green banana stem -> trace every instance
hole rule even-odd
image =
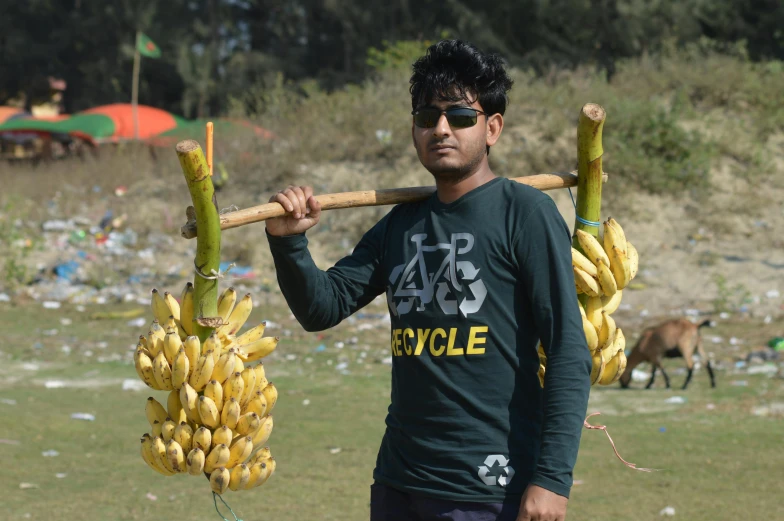
[[[584,105],[580,113],[577,131],[578,173],[578,182],[576,206],[576,215],[586,220],[597,222],[601,221],[601,200],[603,180],[602,163],[603,150],[602,145],[602,132],[606,114],[604,109],[597,104],[589,103]],[[575,219],[575,230],[582,230],[598,238],[600,228],[582,223]],[[573,246],[579,251],[584,253],[575,235],[573,239]],[[585,295],[580,295],[580,301],[584,304],[586,299]]]
[[[220,262],[220,244],[221,234],[219,214],[214,193],[214,188],[205,157],[199,144],[193,140],[183,140],[176,145],[176,151],[192,200],[195,211],[198,231],[195,260],[195,266],[202,274],[211,277],[218,273]],[[194,280],[194,317],[217,317],[218,279],[207,279],[195,273]],[[205,341],[214,329],[193,322],[193,334],[199,337],[201,342]]]

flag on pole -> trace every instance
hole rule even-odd
[[[137,40],[137,51],[143,56],[151,58],[159,58],[161,54],[160,48],[147,36],[143,33],[139,32]]]

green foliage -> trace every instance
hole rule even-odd
[[[429,40],[419,41],[402,41],[392,42],[385,40],[382,43],[383,48],[369,47],[366,64],[376,71],[382,71],[390,69],[409,69],[414,61],[425,54],[428,47],[435,42]]]
[[[33,274],[30,268],[25,262],[31,252],[40,246],[40,238],[30,233],[25,229],[22,218],[22,206],[13,200],[7,200],[0,208],[0,249],[4,252],[0,263],[2,263],[2,271],[0,271],[0,279],[4,288],[12,291],[29,282]]]

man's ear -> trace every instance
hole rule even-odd
[[[486,146],[492,146],[496,143],[500,136],[504,125],[503,117],[499,112],[488,117],[486,128],[487,128],[486,141]]]

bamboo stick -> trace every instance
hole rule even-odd
[[[602,132],[606,114],[603,108],[597,104],[587,103],[581,110],[577,128],[578,184],[576,207],[576,216],[589,221],[599,222],[601,217],[601,201],[603,180],[602,163],[603,150],[602,145]],[[575,230],[579,229],[591,234],[598,238],[600,228],[583,223],[575,218]],[[572,242],[578,245],[576,237]]]
[[[212,176],[213,174],[213,145],[214,129],[213,122],[206,122],[206,161],[209,171],[209,175]]]
[[[218,209],[214,194],[214,189],[205,158],[201,148],[197,142],[192,140],[183,140],[176,145],[176,151],[192,200],[198,229],[202,231],[197,240],[195,260],[195,269],[208,276],[212,276],[219,271],[221,235]],[[217,317],[218,278],[208,279],[196,274],[194,278],[194,316],[199,317]],[[214,329],[194,322],[193,333],[203,342],[207,339]]]
[[[421,186],[417,187],[350,192],[318,195],[316,199],[321,203],[323,210],[399,204],[420,201],[430,196],[436,190],[435,186]],[[285,211],[279,203],[275,202],[260,205],[220,215],[220,229],[224,230],[233,228],[279,216],[285,215]],[[549,190],[574,186],[578,185],[577,171],[569,173],[560,173],[542,174],[512,178],[511,180],[542,190]],[[190,219],[181,229],[181,235],[188,240],[197,236],[197,223]],[[601,179],[606,181],[606,174],[601,172]]]

